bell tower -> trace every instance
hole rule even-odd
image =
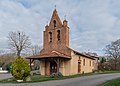
[[[44,37],[44,41],[43,45],[44,43],[43,51],[46,52],[50,52],[55,50],[60,51],[66,50],[64,49],[67,47],[69,47],[69,27],[68,27],[66,19],[62,22],[61,21],[59,17],[56,9],[54,9],[51,20],[50,21],[49,25],[47,25],[45,26]]]

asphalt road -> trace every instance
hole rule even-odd
[[[117,74],[102,74],[96,75],[86,76],[75,78],[68,79],[62,80],[50,81],[44,82],[32,83],[28,83],[14,84],[0,84],[0,86],[98,86],[103,83],[109,80],[117,78],[120,78],[120,73],[115,73]]]
[[[13,76],[10,74],[0,74],[0,80],[10,78]],[[1,86],[1,85],[0,84],[0,86]]]

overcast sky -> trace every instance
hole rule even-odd
[[[66,18],[68,22],[68,24],[70,28],[70,47],[78,51],[83,52],[89,52],[87,51],[99,53],[98,54],[102,56],[104,52],[102,50],[104,47],[112,41],[114,41],[120,38],[120,0],[0,0],[0,50],[4,50],[8,49],[7,40],[8,33],[11,31],[23,31],[29,36],[30,36],[32,43],[35,44],[42,46],[43,42],[43,31],[46,24],[50,21],[55,4],[60,17],[63,22],[64,19],[64,15],[68,16]]]

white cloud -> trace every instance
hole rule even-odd
[[[110,42],[119,38],[120,31],[117,28],[116,24],[117,24],[119,28],[120,23],[118,23],[119,19],[118,16],[113,15],[110,11],[111,9],[112,8],[112,11],[114,7],[111,7],[110,7],[112,3],[110,3],[110,0],[82,0],[80,4],[79,5],[76,9],[78,9],[75,13],[74,11],[74,15],[76,15],[76,17],[74,21],[75,22],[77,26],[76,29],[77,33],[74,34],[72,38],[76,38],[76,40],[72,42],[71,47],[75,42],[76,44],[76,46],[73,46],[74,47],[78,50],[83,51],[89,50],[91,51],[95,51],[99,53],[101,53],[103,48],[104,48],[106,44],[110,43]],[[77,45],[81,45],[79,48]],[[78,23],[80,24],[77,24]],[[77,43],[78,42],[80,43]]]
[[[59,14],[61,19],[63,20],[65,15],[67,15],[67,19],[69,24],[70,30],[70,46],[75,49],[82,52],[82,51],[86,51],[91,50],[89,51],[94,51],[100,54],[102,53],[102,48],[104,48],[106,44],[107,44],[119,38],[120,36],[120,29],[119,31],[120,23],[120,14],[119,10],[120,6],[120,1],[118,0],[61,0],[59,1],[53,0],[7,0],[1,0],[0,3],[0,36],[1,38],[0,45],[2,49],[6,49],[7,45],[7,37],[9,32],[11,31],[15,31],[19,30],[21,31],[25,31],[27,35],[29,35],[33,43],[38,45],[43,43],[43,33],[44,27],[47,21],[51,21],[50,20],[54,6],[55,5],[57,5],[58,14]]]

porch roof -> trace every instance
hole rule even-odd
[[[40,59],[51,58],[51,57],[55,58],[59,58],[60,56],[60,58],[71,59],[71,57],[63,54],[56,51],[53,51],[49,53],[40,54],[27,57],[25,58],[28,59]]]

